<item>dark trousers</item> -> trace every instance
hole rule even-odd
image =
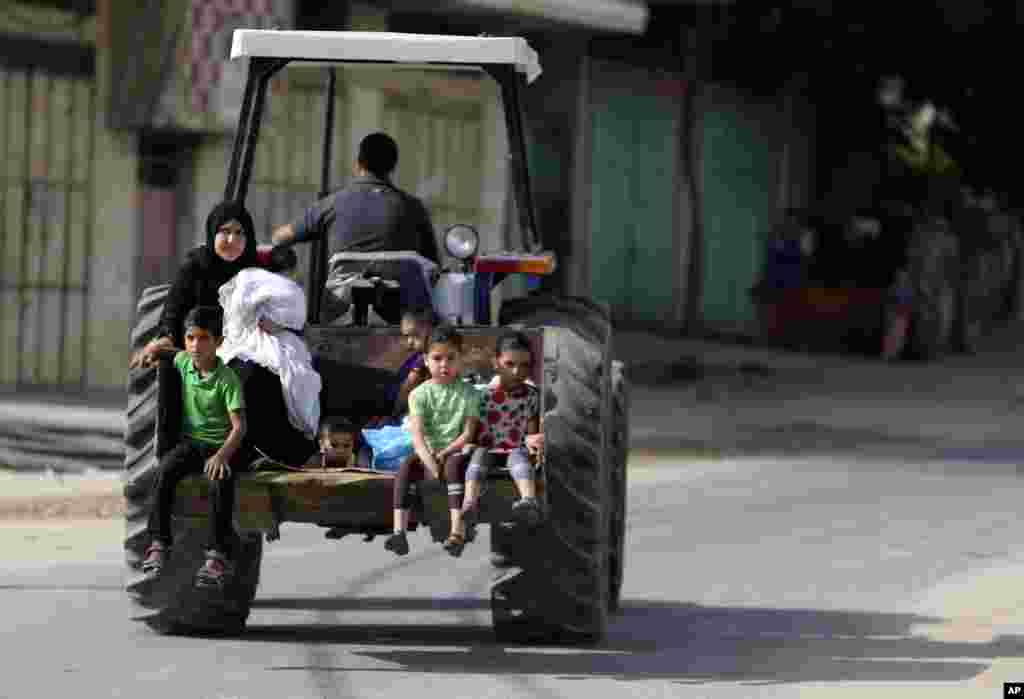
[[[395,509],[409,509],[412,504],[410,484],[425,480],[433,480],[434,476],[422,463],[417,455],[412,455],[403,462],[400,467],[394,483],[393,505]],[[449,509],[461,509],[463,501],[465,474],[469,459],[469,454],[456,453],[448,457],[443,465],[441,479],[447,483]]]
[[[246,434],[244,444],[249,448],[255,448],[272,458],[288,465],[297,466],[305,464],[318,449],[318,445],[290,424],[279,377],[271,371],[251,361],[235,359],[228,365],[238,373],[245,397]]]
[[[181,442],[164,455],[159,464],[159,471],[154,489],[148,529],[153,539],[167,545],[172,543],[171,520],[177,486],[185,476],[203,472],[206,460],[216,452],[216,448],[183,437]],[[235,500],[235,484],[238,473],[247,466],[248,460],[241,456],[244,450],[240,450],[231,464],[230,475],[219,481],[209,481],[211,507],[209,548],[228,555],[231,549],[232,519]]]

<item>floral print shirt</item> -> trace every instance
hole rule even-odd
[[[481,432],[480,443],[495,452],[504,453],[520,448],[524,445],[528,423],[531,418],[539,418],[540,410],[540,393],[536,386],[524,383],[512,391],[505,390],[495,382],[490,384],[483,389],[483,399],[481,403]]]

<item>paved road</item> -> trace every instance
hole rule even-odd
[[[51,696],[179,698],[386,697],[688,697],[905,696],[996,697],[1004,679],[1024,679],[1024,594],[1019,585],[1024,567],[1020,507],[1024,490],[1013,466],[989,460],[969,475],[950,465],[819,458],[808,461],[739,459],[694,462],[667,452],[636,452],[633,457],[625,604],[604,645],[593,648],[502,647],[491,640],[486,592],[490,573],[483,541],[454,562],[424,535],[413,537],[414,555],[399,561],[383,551],[380,542],[326,542],[315,528],[285,527],[283,540],[269,547],[252,624],[243,638],[215,640],[159,637],[127,620],[121,578],[118,523],[0,525],[4,562],[0,588],[0,643],[5,650],[0,696],[20,699]]]

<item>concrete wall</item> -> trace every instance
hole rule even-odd
[[[105,127],[102,108],[97,114],[93,190],[94,195],[93,258],[90,273],[90,294],[87,348],[88,361],[86,383],[88,389],[118,390],[124,386],[129,352],[128,340],[134,320],[135,265],[139,236],[137,210],[139,205],[137,176],[138,162],[136,136],[131,133],[114,132]],[[113,0],[97,0],[96,65],[98,101],[100,105],[108,105],[112,78],[110,39],[114,4]]]
[[[129,351],[128,340],[133,320],[136,260],[138,251],[137,143],[133,134],[117,133],[106,128],[105,115],[111,92],[112,0],[98,0],[95,15],[84,17],[49,7],[17,2],[4,3],[13,11],[0,14],[0,31],[39,40],[60,42],[95,48],[95,75],[76,77],[73,88],[66,75],[49,75],[44,55],[38,65],[29,66],[40,89],[33,93],[33,106],[42,118],[28,121],[28,133],[18,132],[19,124],[7,124],[9,136],[20,141],[33,194],[25,225],[29,269],[36,268],[36,261],[48,261],[40,278],[26,277],[26,297],[38,296],[37,305],[6,336],[11,341],[5,354],[20,353],[16,360],[29,371],[4,371],[3,382],[17,381],[21,386],[73,391],[123,390]],[[67,285],[65,318],[52,285]],[[72,268],[54,276],[53,261],[63,259]],[[43,337],[43,352],[33,351],[33,337]],[[8,211],[8,227],[18,223],[13,210]],[[63,174],[70,158],[72,174]],[[84,299],[74,290],[84,286]]]
[[[29,36],[42,39],[73,42],[94,45],[96,41],[97,27],[96,15],[80,17],[71,12],[54,7],[13,0],[4,0],[4,5],[8,8],[8,12],[0,12],[0,32],[9,34]]]
[[[90,301],[88,305],[88,362],[86,380],[87,388],[117,390],[124,386],[129,355],[129,338],[133,323],[136,300],[134,292],[138,236],[137,208],[140,204],[136,177],[137,153],[134,134],[113,132],[98,127],[94,187],[94,219],[93,256],[90,271]]]

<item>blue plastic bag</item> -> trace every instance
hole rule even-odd
[[[414,448],[411,432],[402,426],[385,425],[379,428],[362,430],[363,438],[372,450],[373,454],[370,468],[374,470],[389,471],[397,471],[402,461],[414,453]]]

